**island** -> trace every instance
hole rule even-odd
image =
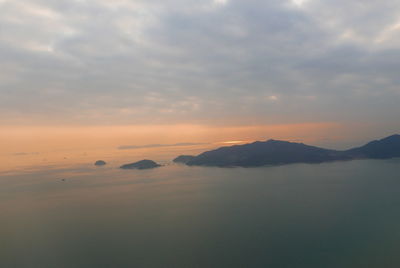
[[[346,154],[353,158],[359,158],[382,159],[387,159],[391,158],[400,157],[400,135],[397,134],[390,136],[380,140],[375,140],[370,142],[363,146],[351,149],[346,151]]]
[[[370,142],[363,146],[346,150],[332,150],[308,145],[300,143],[276,140],[259,141],[248,144],[223,147],[203,153],[190,159],[185,164],[191,166],[204,166],[227,167],[255,167],[269,165],[278,165],[296,163],[319,163],[333,161],[337,161],[359,159],[380,159],[400,157],[400,135],[396,134],[380,140]]]
[[[192,155],[181,155],[179,156],[174,159],[173,160],[174,163],[180,163],[185,164],[194,159],[196,157]]]
[[[161,165],[151,160],[149,160],[145,159],[140,161],[128,164],[126,164],[119,167],[122,169],[150,169],[158,167],[162,166]]]
[[[102,160],[97,160],[99,161],[96,161],[94,165],[98,166],[102,166],[106,165],[106,162]]]

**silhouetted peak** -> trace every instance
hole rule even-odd
[[[400,141],[400,136],[399,134],[395,134],[393,135],[392,135],[380,140],[381,141]]]
[[[400,142],[400,136],[399,134],[395,134],[390,136],[389,136],[379,140],[374,140],[366,144],[365,146],[370,146],[374,145],[375,146],[381,144],[389,144],[395,142]]]
[[[173,158],[173,162],[178,163],[182,163],[186,164],[187,163],[196,157],[192,155],[181,155],[179,156],[174,159]]]
[[[292,143],[288,141],[278,140],[272,139],[270,139],[266,141],[263,143],[278,144],[283,144]]]

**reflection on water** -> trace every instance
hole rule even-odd
[[[400,159],[381,161],[368,160],[310,165],[303,164],[261,168],[202,168],[171,165],[151,170],[120,170],[113,164],[98,168],[90,164],[71,167],[57,167],[15,174],[3,174],[0,178],[0,267],[358,267],[400,267],[400,215],[398,211],[400,203]]]

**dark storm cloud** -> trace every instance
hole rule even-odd
[[[118,124],[133,123],[253,123],[305,121],[393,120],[400,111],[397,104],[400,99],[398,71],[400,65],[399,57],[400,34],[400,4],[395,1],[329,1],[307,0],[285,1],[241,1],[237,0],[215,1],[170,0],[166,1],[98,1],[0,0],[0,109],[2,123],[21,122]]]

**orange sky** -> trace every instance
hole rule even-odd
[[[223,126],[223,127],[199,125],[146,125],[124,126],[18,126],[2,127],[0,134],[0,144],[3,153],[36,152],[47,150],[82,150],[115,147],[126,145],[163,144],[184,143],[216,143],[230,141],[247,141],[277,139],[295,141],[318,145],[338,144],[352,142],[355,137],[361,142],[364,138],[361,134],[368,126],[357,126],[353,124],[350,130],[347,125],[326,122],[318,123],[285,124],[265,125],[235,126]],[[374,137],[365,137],[367,140]]]
[[[67,149],[92,149],[125,145],[166,144],[188,142],[213,143],[238,140],[243,141],[263,140],[271,138],[276,139],[293,140],[311,143],[321,142],[327,139],[337,139],[342,126],[334,123],[307,123],[303,124],[289,124],[221,127],[194,125],[150,125],[128,126],[51,126],[24,127],[24,126],[3,127],[0,134],[2,151],[10,153],[38,151],[58,149],[58,150]]]
[[[372,139],[384,137],[385,133],[380,133],[376,136],[363,137],[363,133],[367,133],[368,126],[352,124],[352,129],[348,126],[329,122],[316,123],[263,125],[239,126],[227,126],[223,127],[199,125],[151,125],[117,126],[18,126],[2,127],[0,134],[0,145],[2,149],[0,155],[0,170],[11,170],[21,166],[57,164],[61,162],[70,163],[90,163],[98,159],[105,159],[109,161],[126,159],[137,160],[145,158],[152,158],[159,161],[167,161],[180,154],[197,154],[206,150],[223,146],[228,146],[236,142],[243,143],[259,140],[276,139],[300,142],[335,149],[342,149],[359,145]],[[175,144],[178,143],[199,143],[188,146],[180,146],[145,148],[125,150],[119,150],[118,146],[141,146],[151,144]],[[369,135],[375,134],[368,131]]]

